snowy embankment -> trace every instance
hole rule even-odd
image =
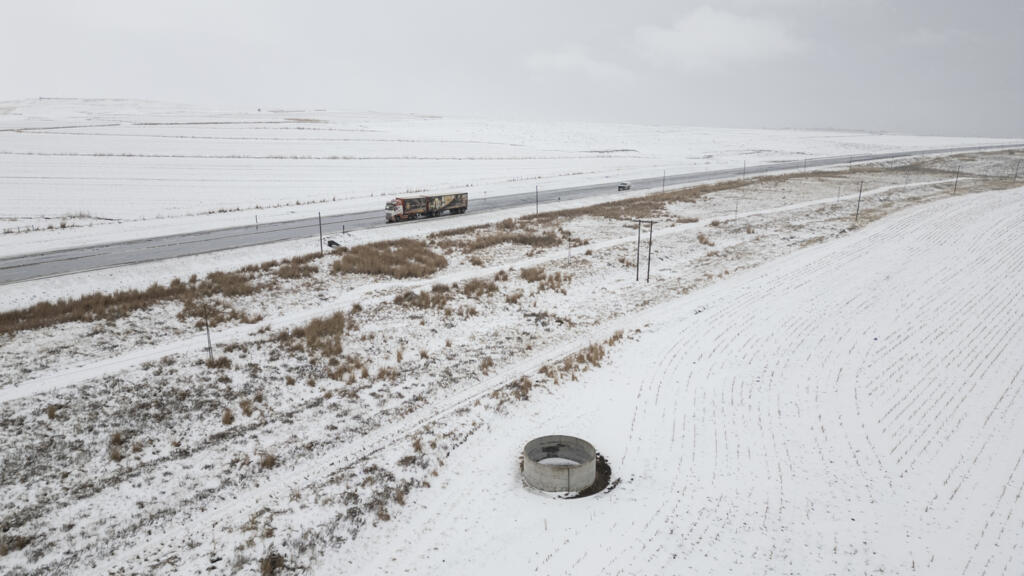
[[[416,115],[307,111],[218,112],[175,105],[115,100],[34,100],[4,103],[0,108],[0,184],[4,200],[0,212],[0,257],[51,250],[69,245],[91,244],[313,216],[381,209],[386,199],[402,193],[468,192],[473,200],[526,191],[658,176],[795,160],[815,156],[839,156],[958,146],[1008,144],[1006,140],[819,131],[755,130],[562,123],[551,124],[464,119]]]
[[[435,483],[395,518],[326,556],[319,573],[551,574],[748,573],[855,573],[1014,574],[1024,562],[1024,356],[1024,188],[939,201],[905,211],[842,239],[810,248],[754,270],[743,272],[643,315],[643,335],[619,349],[611,363],[490,421],[453,455]],[[518,473],[517,454],[533,436],[563,432],[587,438],[607,457],[620,484],[614,491],[579,500],[555,500],[524,489]]]

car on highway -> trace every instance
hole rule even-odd
[[[617,186],[617,190],[619,191],[630,190],[631,188],[631,183],[629,182],[620,182]]]

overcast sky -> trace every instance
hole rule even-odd
[[[347,1],[90,0],[86,1],[20,0],[5,2],[0,27],[0,100],[42,96],[139,98],[212,105],[246,110],[258,107],[313,107],[480,116],[508,119],[583,120],[757,128],[839,128],[935,134],[1024,137],[1024,0],[900,0],[771,0],[611,2],[563,0]]]

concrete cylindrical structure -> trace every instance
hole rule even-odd
[[[591,444],[582,439],[570,436],[553,435],[536,438],[525,445],[523,452],[523,473],[525,481],[534,488],[549,492],[578,492],[590,487],[594,483],[596,476],[596,450]]]

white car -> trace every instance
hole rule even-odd
[[[631,183],[627,182],[619,182],[617,188],[618,191],[630,190],[631,188]]]

